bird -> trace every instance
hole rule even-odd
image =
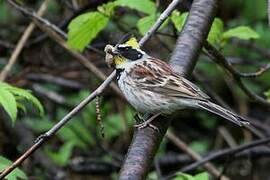
[[[116,79],[119,87],[128,102],[140,113],[156,114],[156,116],[161,114],[165,115],[170,114],[178,110],[189,108],[205,110],[221,117],[239,126],[248,125],[249,121],[241,116],[212,102],[209,96],[202,91],[193,83],[181,75],[173,71],[172,67],[166,62],[151,56],[141,49],[137,40],[132,34],[127,34],[121,38],[115,46],[108,44],[104,49],[106,56],[105,60],[109,66],[113,66],[116,70]],[[151,124],[151,121],[155,118],[150,118],[150,119],[138,125],[137,128],[143,128]]]

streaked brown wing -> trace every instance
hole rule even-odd
[[[151,59],[146,61],[141,64],[137,64],[133,69],[131,73],[133,79],[137,81],[138,84],[140,84],[141,88],[151,91],[163,94],[167,96],[176,97],[180,97],[196,99],[205,100],[210,98],[204,93],[195,85],[186,79],[177,74],[173,72],[170,66],[166,63],[160,60],[156,59]]]

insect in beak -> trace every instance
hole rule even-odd
[[[104,50],[106,54],[108,53],[114,56],[117,55],[119,55],[119,52],[114,46],[110,45],[106,45],[105,49]]]
[[[105,61],[109,67],[113,67],[115,65],[114,62],[114,57],[117,55],[119,55],[119,53],[115,47],[111,45],[106,45],[104,50],[105,54],[106,52]]]

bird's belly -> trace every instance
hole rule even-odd
[[[166,94],[161,94],[147,90],[138,87],[126,78],[125,79],[125,80],[120,81],[119,79],[118,84],[121,90],[129,103],[138,111],[142,113],[164,113],[166,114],[174,112],[176,110],[181,109],[186,106],[183,103],[183,107],[178,101],[176,103],[175,99],[171,99],[167,97],[166,98]]]

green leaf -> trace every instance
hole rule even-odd
[[[17,102],[17,108],[21,110],[25,113],[27,112],[26,107],[24,106],[25,105],[19,102]]]
[[[11,93],[20,97],[22,97],[29,101],[30,102],[38,109],[40,116],[43,116],[44,114],[44,109],[42,105],[38,99],[34,96],[31,93],[31,91],[22,89],[21,88],[11,87],[13,88],[9,88],[9,89]]]
[[[149,172],[147,179],[151,180],[155,180],[158,179],[158,176],[156,172],[151,172],[150,174]]]
[[[210,30],[207,40],[212,44],[220,44],[221,40],[222,40],[223,28],[224,26],[222,20],[219,18],[215,18]]]
[[[267,101],[270,102],[270,88],[268,91],[264,92],[264,95],[267,97]]]
[[[190,148],[199,153],[206,153],[206,150],[207,152],[209,146],[209,142],[206,140],[196,140],[198,141],[193,141],[193,142],[189,144]]]
[[[116,3],[114,2],[109,2],[105,4],[103,4],[97,8],[99,12],[100,12],[110,17],[113,16],[115,7],[116,7]]]
[[[208,180],[209,178],[208,179],[208,174],[206,172],[200,173],[194,176],[188,175],[190,174],[182,173],[181,172],[176,174],[178,175],[174,178],[172,179],[175,180]]]
[[[45,149],[45,153],[57,164],[61,166],[66,166],[68,164],[70,157],[71,156],[74,145],[72,142],[69,142],[65,144],[58,150],[60,151],[54,152],[56,151],[51,151],[47,148]]]
[[[191,176],[191,175],[184,173],[177,173],[177,175],[174,179],[173,177],[173,180],[195,180],[194,177]]]
[[[6,112],[7,112],[11,119],[13,123],[16,121],[17,115],[17,107],[15,98],[12,93],[11,93],[2,86],[0,86],[0,103],[3,107]]]
[[[0,82],[0,88],[2,88],[6,90],[13,95],[15,95],[16,100],[17,99],[21,99],[21,98],[25,99],[30,102],[39,110],[39,113],[42,117],[44,114],[44,109],[40,102],[36,97],[31,94],[31,91],[22,89],[20,88],[15,87],[3,82]],[[24,110],[25,112],[25,109],[23,105],[19,102],[16,102],[18,107]]]
[[[23,179],[27,179],[27,177],[23,171],[18,168],[17,168],[11,172],[6,178],[8,179],[6,180],[12,180]],[[12,163],[11,161],[1,156],[0,157],[0,172]]]
[[[109,18],[99,12],[89,12],[91,13],[86,13],[81,15],[77,17],[71,21],[68,27],[68,38],[67,43],[70,48],[80,51],[83,51],[86,46],[95,38],[100,31],[104,29],[107,24],[109,20]]]
[[[143,35],[148,31],[155,22],[156,18],[156,16],[154,13],[153,15],[147,16],[140,19],[137,24],[137,28],[138,28],[140,33]]]
[[[223,37],[224,39],[228,39],[233,37],[245,40],[254,39],[258,39],[260,37],[258,33],[249,27],[245,26],[241,26],[234,28],[230,29],[223,33]]]
[[[179,11],[175,10],[175,12],[174,10],[171,16],[171,19],[175,27],[178,31],[181,31],[185,22],[187,18],[188,14],[187,12],[181,14]]]
[[[205,172],[201,172],[203,173],[200,173],[195,176],[194,177],[195,180],[208,180],[209,178],[207,173]]]
[[[116,3],[116,5],[121,6],[125,6],[138,11],[142,12],[146,14],[151,14],[149,15],[155,14],[156,10],[156,8],[155,3],[149,0],[118,0],[114,3]]]

